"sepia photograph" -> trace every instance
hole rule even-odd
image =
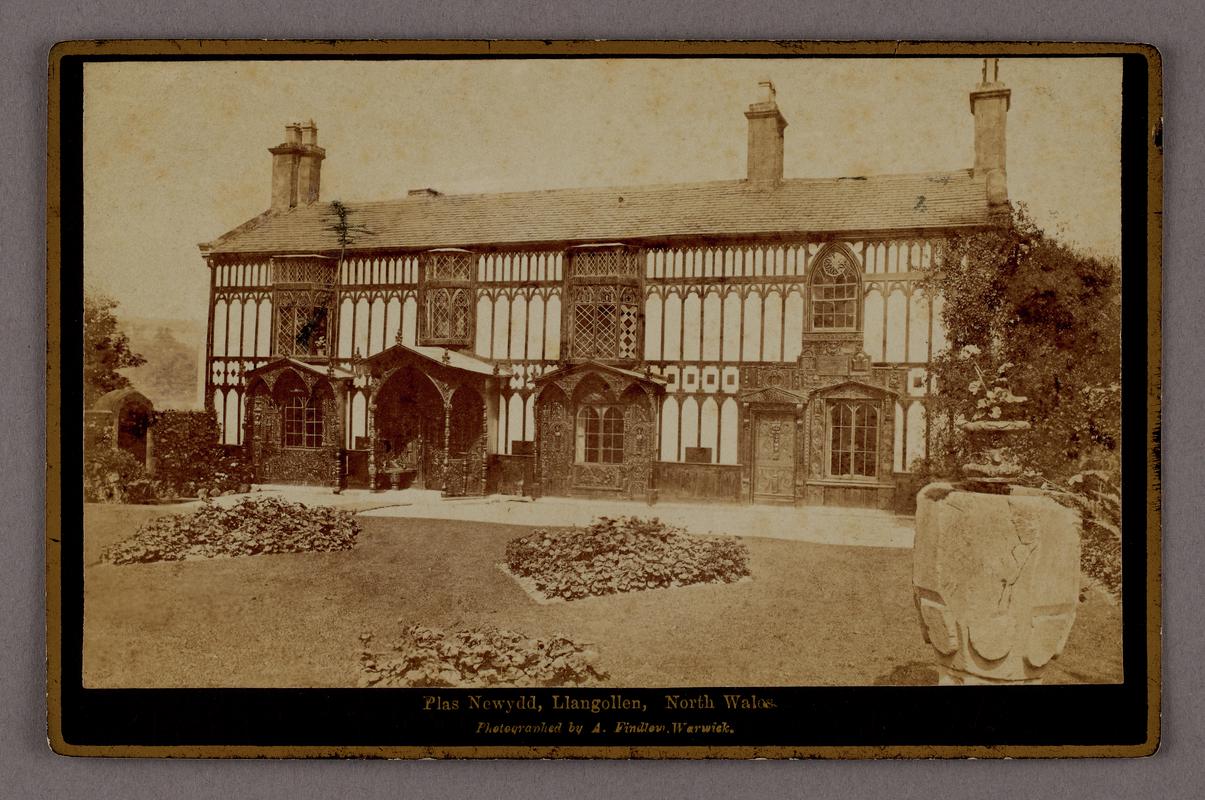
[[[83,415],[81,473],[64,475],[63,494],[82,493],[80,683],[83,690],[349,689],[404,701],[417,725],[459,726],[469,745],[677,743],[720,747],[792,709],[788,687],[930,687],[956,705],[976,687],[1118,686],[1135,677],[1123,652],[1123,587],[1148,575],[1122,570],[1123,538],[1147,541],[1147,529],[1122,529],[1123,219],[1123,57],[1118,54],[774,57],[273,58],[98,60],[82,64],[82,391],[60,401]]]

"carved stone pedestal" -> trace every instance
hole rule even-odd
[[[935,482],[918,493],[914,555],[914,594],[925,640],[935,649],[942,685],[1040,683],[1042,668],[1063,650],[1075,619],[1079,588],[1079,515],[1038,491],[1011,486],[996,494],[968,491],[955,484]]]

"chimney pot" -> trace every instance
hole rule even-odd
[[[768,78],[764,78],[759,81],[759,87],[763,92],[763,98],[761,102],[772,104],[776,102],[776,91],[773,82]]]

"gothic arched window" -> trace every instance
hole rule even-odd
[[[860,285],[855,266],[842,250],[833,249],[821,254],[813,268],[810,295],[810,329],[816,331],[856,331],[860,325],[860,308],[861,298]]]
[[[323,414],[320,400],[298,391],[289,395],[283,408],[282,427],[282,445],[288,448],[317,448],[323,446]]]

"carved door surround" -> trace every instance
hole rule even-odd
[[[739,399],[742,415],[738,444],[742,467],[742,498],[748,502],[793,503],[803,497],[805,396],[801,392],[778,386],[769,386],[744,392]]]
[[[665,384],[655,377],[595,362],[587,362],[556,370],[537,379],[538,391],[535,403],[536,429],[536,492],[543,495],[560,495],[606,493],[628,498],[651,499],[654,491],[653,480],[659,400]],[[581,407],[599,403],[621,408],[623,417],[623,460],[619,463],[587,463],[577,461],[577,419]]]
[[[341,486],[342,480],[339,453],[344,436],[343,419],[349,372],[328,366],[322,367],[286,357],[279,357],[246,374],[244,430],[244,448],[254,468],[257,481],[317,485]],[[322,427],[321,446],[303,447],[283,447],[282,434],[284,396],[290,386],[303,393],[321,409]]]

